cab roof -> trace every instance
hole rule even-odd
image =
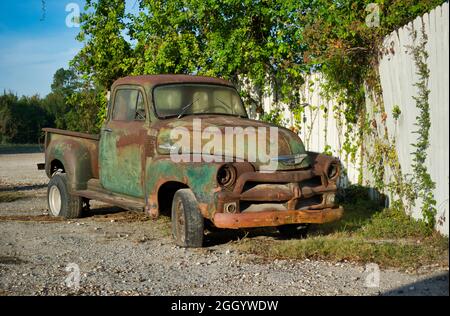
[[[113,83],[113,87],[120,85],[133,84],[140,85],[149,88],[151,88],[157,85],[165,84],[180,83],[194,83],[215,84],[224,85],[234,87],[229,81],[223,79],[211,77],[202,76],[170,74],[162,74],[160,75],[151,75],[129,76],[121,78],[117,80]]]

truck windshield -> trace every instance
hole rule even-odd
[[[201,114],[221,114],[247,117],[247,115],[239,95],[235,89],[229,87],[216,85],[194,84],[173,84],[169,85],[164,85],[156,87],[153,91],[153,98],[156,112],[159,117],[164,118],[176,116],[180,117],[184,115]]]

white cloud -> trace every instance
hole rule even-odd
[[[74,38],[65,34],[54,34],[46,36],[34,37],[19,35],[18,34],[0,38],[0,93],[4,90],[10,90],[18,94],[32,95],[37,93],[44,97],[49,92],[54,72],[59,68],[63,67],[67,68],[70,60],[74,57],[81,47],[81,44],[77,42]]]

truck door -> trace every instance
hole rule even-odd
[[[99,172],[100,182],[105,189],[113,192],[135,197],[144,197],[143,185],[145,160],[144,141],[147,134],[148,125],[147,120],[148,115],[145,103],[145,92],[142,88],[135,86],[119,86],[113,92],[112,98],[107,121],[102,128],[99,149]]]

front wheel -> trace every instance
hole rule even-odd
[[[83,201],[81,197],[75,196],[69,193],[68,185],[67,180],[67,175],[63,173],[55,173],[52,177],[48,184],[47,197],[49,210],[51,215],[56,217],[60,216],[67,219],[76,218],[80,217],[82,212],[83,206]]]
[[[183,247],[202,247],[204,234],[204,219],[200,211],[196,198],[190,189],[180,189],[175,193],[172,204],[172,234],[177,245]]]

